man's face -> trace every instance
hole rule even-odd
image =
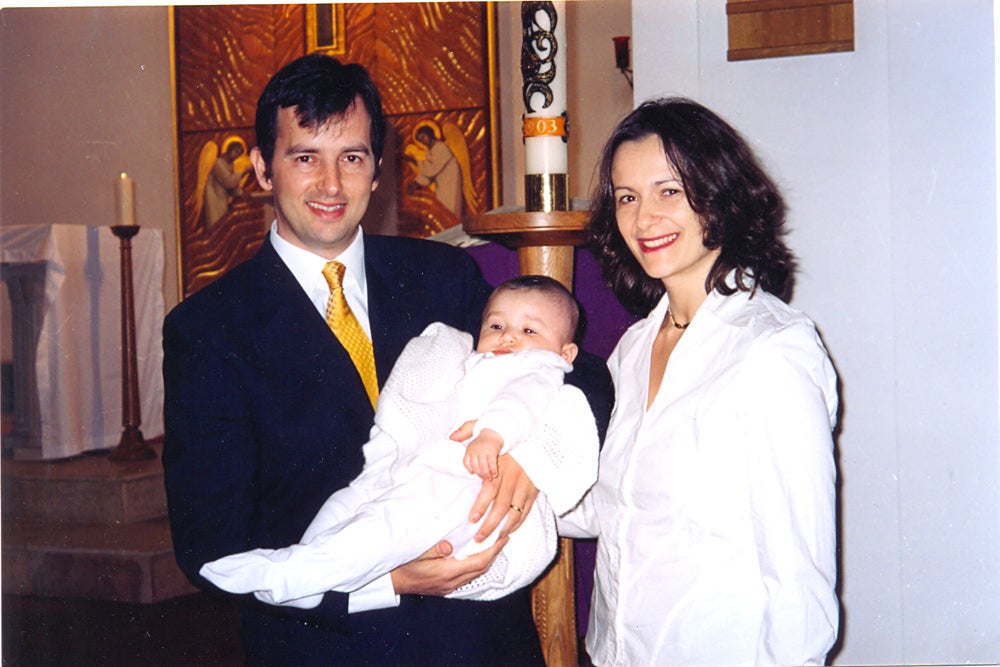
[[[259,148],[254,147],[251,153],[257,179],[262,188],[273,193],[277,222],[277,233],[288,242],[328,259],[333,259],[346,249],[354,238],[373,192],[378,184],[374,177],[376,166],[371,146],[371,119],[358,97],[341,118],[331,118],[326,125],[316,128],[304,128],[299,125],[294,108],[280,108],[277,116],[275,144],[270,178]]]

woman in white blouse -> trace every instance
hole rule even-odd
[[[836,594],[835,468],[832,435],[838,403],[835,370],[811,320],[779,299],[790,294],[794,261],[783,241],[784,206],[779,192],[737,132],[706,107],[677,98],[645,102],[619,124],[603,151],[591,222],[592,241],[606,279],[622,303],[644,317],[627,331],[608,360],[618,398],[600,460],[599,480],[580,506],[560,522],[563,535],[599,537],[587,648],[595,665],[647,665],[822,664],[837,635],[839,612]]]

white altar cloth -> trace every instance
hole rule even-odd
[[[78,225],[27,225],[0,227],[0,262],[5,264],[44,263],[44,309],[35,361],[41,424],[41,459],[69,458],[86,451],[118,446],[123,427],[120,244],[109,228]],[[164,263],[162,231],[145,227],[131,240],[141,429],[146,440],[163,434],[162,327],[164,304],[162,292]]]

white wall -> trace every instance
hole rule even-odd
[[[686,94],[717,110],[747,136],[783,189],[789,204],[790,244],[802,263],[793,302],[816,319],[842,378],[843,420],[840,438],[843,641],[837,664],[996,662],[1000,657],[1000,442],[998,432],[997,219],[993,6],[989,0],[856,0],[855,5],[855,52],[728,63],[725,4],[716,0],[632,0],[637,101],[663,94]]]
[[[4,8],[0,14],[0,224],[72,224],[96,226],[114,224],[114,179],[125,170],[136,180],[137,221],[140,225],[163,230],[165,246],[164,297],[168,308],[177,301],[175,172],[169,10],[165,7],[34,7]]]

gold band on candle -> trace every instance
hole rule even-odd
[[[564,211],[569,210],[568,189],[567,183],[568,179],[567,174],[531,174],[525,175],[525,211]]]
[[[557,116],[555,117],[527,117],[523,118],[523,122],[522,133],[524,138],[538,137],[543,136],[550,136],[567,137],[567,120],[565,116]]]

